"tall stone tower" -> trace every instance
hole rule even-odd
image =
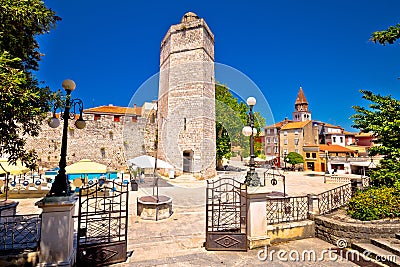
[[[308,102],[304,94],[302,87],[300,87],[295,104],[295,110],[293,113],[293,121],[298,121],[296,122],[303,121],[307,121],[311,120],[311,111],[309,111],[308,106]]]
[[[215,90],[214,67],[214,36],[204,20],[192,12],[188,12],[183,16],[181,23],[171,26],[161,42],[159,89],[158,104],[158,156],[184,172],[196,174],[206,178],[215,176],[216,155],[215,148],[216,139],[215,128]]]

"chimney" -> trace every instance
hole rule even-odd
[[[109,104],[109,106],[113,106],[113,104]]]
[[[136,110],[137,106],[135,103],[133,108],[135,108]]]

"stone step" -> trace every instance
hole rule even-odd
[[[395,255],[400,256],[400,240],[395,238],[373,238],[375,239],[371,239],[371,244],[372,244],[386,250]]]
[[[354,243],[350,246],[359,252],[360,252],[360,256],[364,254],[364,255],[368,255],[369,259],[370,257],[372,262],[385,266],[395,267],[400,266],[400,257],[392,254],[392,253],[386,250],[374,245],[370,243]]]

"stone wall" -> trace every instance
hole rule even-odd
[[[94,121],[93,115],[83,114],[86,121],[86,127],[81,130],[77,129],[74,125],[74,121],[69,120],[68,132],[67,165],[74,163],[82,159],[89,159],[109,166],[109,170],[125,170],[127,166],[126,161],[131,158],[145,154],[154,155],[154,144],[156,128],[157,123],[150,123],[149,119],[139,117],[136,122],[129,117],[121,116],[119,123],[114,121],[114,117],[110,115],[104,115],[98,120]],[[63,120],[60,120],[60,126],[54,129],[49,127],[46,122],[42,126],[42,131],[38,137],[28,137],[26,147],[28,150],[33,149],[38,153],[39,165],[47,168],[59,166],[62,137]]]
[[[344,221],[340,221],[334,218],[330,218],[325,216],[318,216],[314,218],[315,224],[315,236],[332,244],[336,244],[337,240],[342,239],[346,240],[347,244],[350,245],[355,242],[368,242],[369,244],[371,238],[384,238],[395,237],[395,234],[400,232],[400,219],[388,219],[372,221],[362,221],[351,219]]]

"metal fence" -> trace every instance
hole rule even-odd
[[[34,251],[38,250],[40,241],[41,218],[41,214],[30,214],[28,215],[23,215],[1,216],[0,219],[0,254],[7,254],[13,252],[28,250]]]
[[[343,206],[347,204],[349,201],[352,195],[352,190],[351,183],[349,183],[344,185],[325,192],[318,195],[318,204],[319,214],[324,214]]]
[[[266,206],[267,212],[266,214],[267,224],[274,224],[278,223],[287,222],[299,221],[307,219],[308,211],[309,210],[308,203],[308,196],[298,196],[296,197],[266,199]]]

